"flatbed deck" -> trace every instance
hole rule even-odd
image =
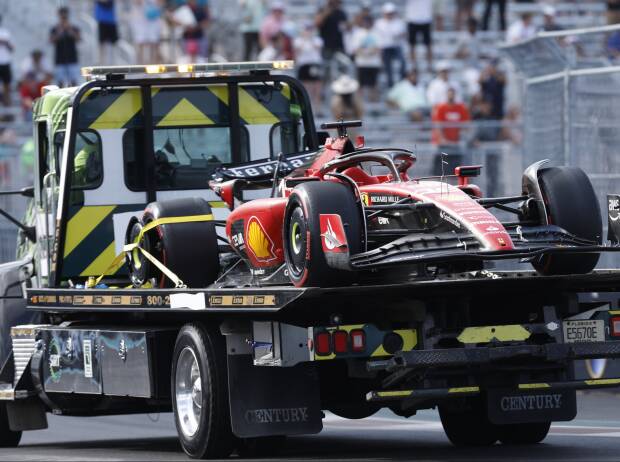
[[[620,270],[597,270],[587,275],[541,276],[534,272],[504,271],[495,272],[481,271],[439,276],[432,279],[418,280],[396,284],[379,284],[330,288],[297,288],[290,286],[280,286],[204,289],[143,289],[135,288],[113,289],[73,289],[67,288],[27,289],[27,309],[53,313],[70,312],[189,312],[204,311],[214,313],[274,313],[288,308],[316,307],[319,300],[332,306],[347,305],[366,305],[370,302],[375,303],[379,300],[448,297],[458,298],[481,291],[486,295],[518,293],[525,291],[543,294],[609,292],[620,292]]]

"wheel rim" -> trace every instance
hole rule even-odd
[[[195,353],[190,347],[185,347],[181,352],[178,359],[175,377],[175,396],[178,422],[184,435],[188,437],[195,435],[199,428],[202,411],[202,404],[203,400],[200,369]]]
[[[301,208],[298,205],[292,212],[290,216],[288,236],[290,245],[286,246],[287,259],[289,264],[289,270],[293,276],[298,277],[302,274],[305,269],[306,259],[306,249],[307,227],[305,217]]]

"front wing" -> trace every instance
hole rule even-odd
[[[564,253],[594,253],[614,251],[620,251],[620,246],[608,246],[592,241],[582,239],[554,225],[520,228],[508,231],[515,249],[505,250],[485,250],[475,236],[467,233],[411,234],[372,250],[351,256],[349,260],[350,269],[361,270],[405,264],[432,263],[445,263],[463,261],[485,261],[505,259],[533,259],[542,255]]]

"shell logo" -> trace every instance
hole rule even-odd
[[[251,217],[246,228],[246,243],[248,247],[252,252],[258,261],[267,262],[276,259],[276,256],[274,252],[275,248],[273,241],[268,236],[259,220],[255,217]]]

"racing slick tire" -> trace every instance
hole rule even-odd
[[[177,431],[182,448],[191,458],[200,459],[222,458],[227,457],[233,452],[236,441],[232,431],[230,418],[225,340],[218,330],[198,323],[185,325],[180,331],[177,337],[173,355],[171,381],[173,409]]]
[[[156,227],[145,234],[141,245],[150,253],[181,279],[189,287],[206,287],[214,282],[219,276],[220,266],[218,240],[215,224],[211,221],[200,221],[198,222],[165,224]],[[184,198],[151,203],[147,206],[140,223],[133,222],[133,228],[128,229],[127,242],[133,242],[142,227],[153,221],[161,218],[180,217],[212,214],[209,204],[201,198]],[[173,282],[162,273],[137,250],[128,257],[131,278],[135,285],[146,278],[156,277],[158,287],[174,287]]]
[[[501,425],[497,425],[497,431],[499,439],[503,444],[510,445],[517,445],[534,444],[542,442],[546,437],[550,429],[551,422],[536,422],[532,423],[528,423]]]
[[[443,427],[447,437],[453,445],[458,447],[473,446],[489,446],[494,444],[498,439],[498,435],[496,426],[492,424],[488,418],[486,409],[480,400],[472,400],[469,407],[461,409],[451,407],[444,405],[439,405],[439,413]]]
[[[359,206],[353,193],[345,184],[328,181],[318,181],[299,184],[292,192],[286,207],[283,232],[284,253],[289,277],[296,287],[324,287],[344,285],[353,282],[356,273],[343,269],[337,269],[328,265],[323,249],[320,225],[320,214],[335,214],[340,216],[346,236],[349,255],[359,253],[362,243],[362,221]]]
[[[576,236],[601,244],[603,231],[599,202],[589,179],[585,173],[580,168],[565,167],[552,167],[541,170],[539,174],[539,182],[543,195],[549,224],[557,225]],[[564,254],[544,255],[532,262],[535,269],[544,275],[585,274],[593,270],[599,259],[599,253],[578,253],[574,254]]]
[[[18,446],[22,436],[22,431],[14,431],[10,429],[6,405],[6,403],[2,403],[0,406],[0,447],[5,448],[17,447]]]

